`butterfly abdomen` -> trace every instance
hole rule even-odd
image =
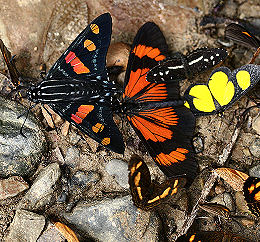
[[[64,79],[62,80],[46,80],[42,81],[39,85],[30,87],[28,91],[28,99],[36,103],[41,102],[39,103],[68,102],[82,101],[93,102],[98,102],[106,99],[110,99],[114,94],[113,88],[109,85],[102,85],[102,89],[97,80],[84,81],[72,79]]]

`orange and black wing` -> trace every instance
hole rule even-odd
[[[20,76],[18,70],[17,70],[15,65],[13,61],[11,61],[12,57],[11,52],[8,51],[8,50],[1,39],[0,40],[0,47],[3,57],[8,69],[10,77],[12,83],[16,88],[20,83]]]
[[[256,177],[249,177],[245,182],[243,188],[244,196],[248,206],[249,210],[255,215],[259,217],[260,215],[260,178]]]
[[[192,181],[196,175],[197,169],[197,164],[193,156],[193,148],[191,142],[195,125],[195,119],[190,110],[185,107],[180,99],[179,88],[178,82],[170,82],[160,83],[150,82],[146,80],[147,72],[167,55],[165,40],[158,26],[153,23],[148,22],[140,28],[134,41],[129,59],[124,87],[123,102],[125,106],[127,117],[130,123],[140,138],[143,142],[156,163],[165,174],[169,177],[185,175]]]
[[[179,93],[179,86],[178,82],[170,83],[166,83],[158,84],[150,82],[146,80],[146,76],[150,69],[156,66],[163,60],[165,60],[168,55],[167,53],[168,49],[165,38],[157,25],[152,22],[146,22],[139,30],[134,40],[130,53],[125,77],[124,86],[124,92],[123,97],[125,103],[137,103],[164,101],[172,99],[176,99],[180,98]]]
[[[230,39],[239,44],[250,48],[256,48],[256,49],[260,47],[260,40],[258,39],[252,34],[242,26],[238,24],[232,23],[228,25],[225,30],[225,36]]]
[[[177,193],[179,181],[178,179],[174,179],[166,180],[163,184],[158,184],[152,181],[149,170],[146,164],[141,158],[137,156],[132,156],[129,165],[129,181],[130,189],[133,201],[136,206],[144,210],[149,210],[157,206],[172,196]]]
[[[198,231],[200,232],[188,233],[180,237],[175,241],[178,242],[221,242],[225,241],[236,242],[248,242],[253,241],[243,238],[236,234],[225,233],[221,231]]]

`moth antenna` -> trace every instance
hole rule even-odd
[[[22,130],[28,117],[29,113],[29,112],[32,108],[36,106],[36,104],[33,104],[33,106],[31,101],[28,109],[26,112],[26,116],[24,121],[20,129],[20,133],[23,137],[28,138],[24,135],[26,134],[23,134]],[[18,119],[22,117],[22,115],[23,117],[25,113],[24,113],[16,118],[18,118]]]

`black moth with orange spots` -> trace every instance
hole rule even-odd
[[[129,173],[129,181],[130,189],[133,201],[136,206],[144,210],[149,210],[157,206],[161,203],[165,201],[176,194],[178,189],[179,181],[178,179],[169,179],[164,182],[165,183],[159,184],[154,181],[151,181],[151,176],[148,168],[144,161],[138,156],[133,156],[130,161],[128,165]]]
[[[114,83],[108,79],[107,72],[105,64],[107,51],[110,43],[112,28],[112,20],[110,14],[107,13],[100,16],[90,23],[78,36],[69,47],[51,68],[42,82],[35,86],[30,87],[28,91],[28,99],[38,103],[47,104],[58,114],[63,118],[70,122],[83,132],[98,142],[114,152],[120,153],[124,153],[124,142],[121,134],[113,119],[113,103],[118,93]]]
[[[47,104],[63,118],[69,121],[86,134],[108,149],[118,153],[124,153],[124,144],[122,136],[113,119],[113,113],[124,114],[130,123],[156,163],[168,177],[179,176],[185,176],[192,182],[197,173],[197,164],[194,158],[193,148],[191,142],[195,125],[195,118],[189,109],[185,107],[180,97],[178,82],[160,83],[146,81],[147,72],[168,56],[168,48],[164,37],[158,26],[151,22],[144,24],[137,33],[130,54],[124,83],[122,100],[119,99],[119,92],[114,83],[108,79],[105,63],[107,50],[110,42],[112,24],[111,17],[108,13],[100,16],[96,19],[80,34],[52,67],[42,82],[36,86],[29,88],[28,97],[32,102]]]

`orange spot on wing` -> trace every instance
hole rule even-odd
[[[93,51],[96,50],[96,46],[95,45],[92,41],[87,39],[87,40],[84,41],[84,47],[88,49],[89,51]]]
[[[110,144],[110,138],[104,138],[101,142],[102,145],[106,145]]]
[[[71,119],[75,122],[79,124],[80,122],[81,124],[83,120],[94,108],[94,106],[92,105],[81,105],[78,109],[78,111],[74,114],[71,115]]]
[[[169,154],[160,153],[160,154],[156,156],[156,160],[160,165],[169,166],[174,163],[177,163],[185,160],[186,159],[186,155],[185,154],[189,152],[189,151],[183,148],[177,148],[177,149],[173,151]]]
[[[162,142],[168,139],[172,138],[173,133],[169,128],[170,126],[179,124],[178,123],[178,118],[172,107],[168,107],[166,108],[165,108],[150,110],[139,112],[139,116],[128,117],[128,118],[132,123],[142,134],[146,140],[151,140],[155,142]]]
[[[98,123],[92,127],[93,132],[98,133],[98,132],[102,132],[103,128],[104,130],[104,125],[100,123]]]
[[[70,64],[73,68],[73,69],[77,74],[88,73],[91,71],[80,61],[78,57],[76,57],[75,53],[71,51],[72,52],[68,52],[70,53],[65,57],[66,63],[70,63]]]

